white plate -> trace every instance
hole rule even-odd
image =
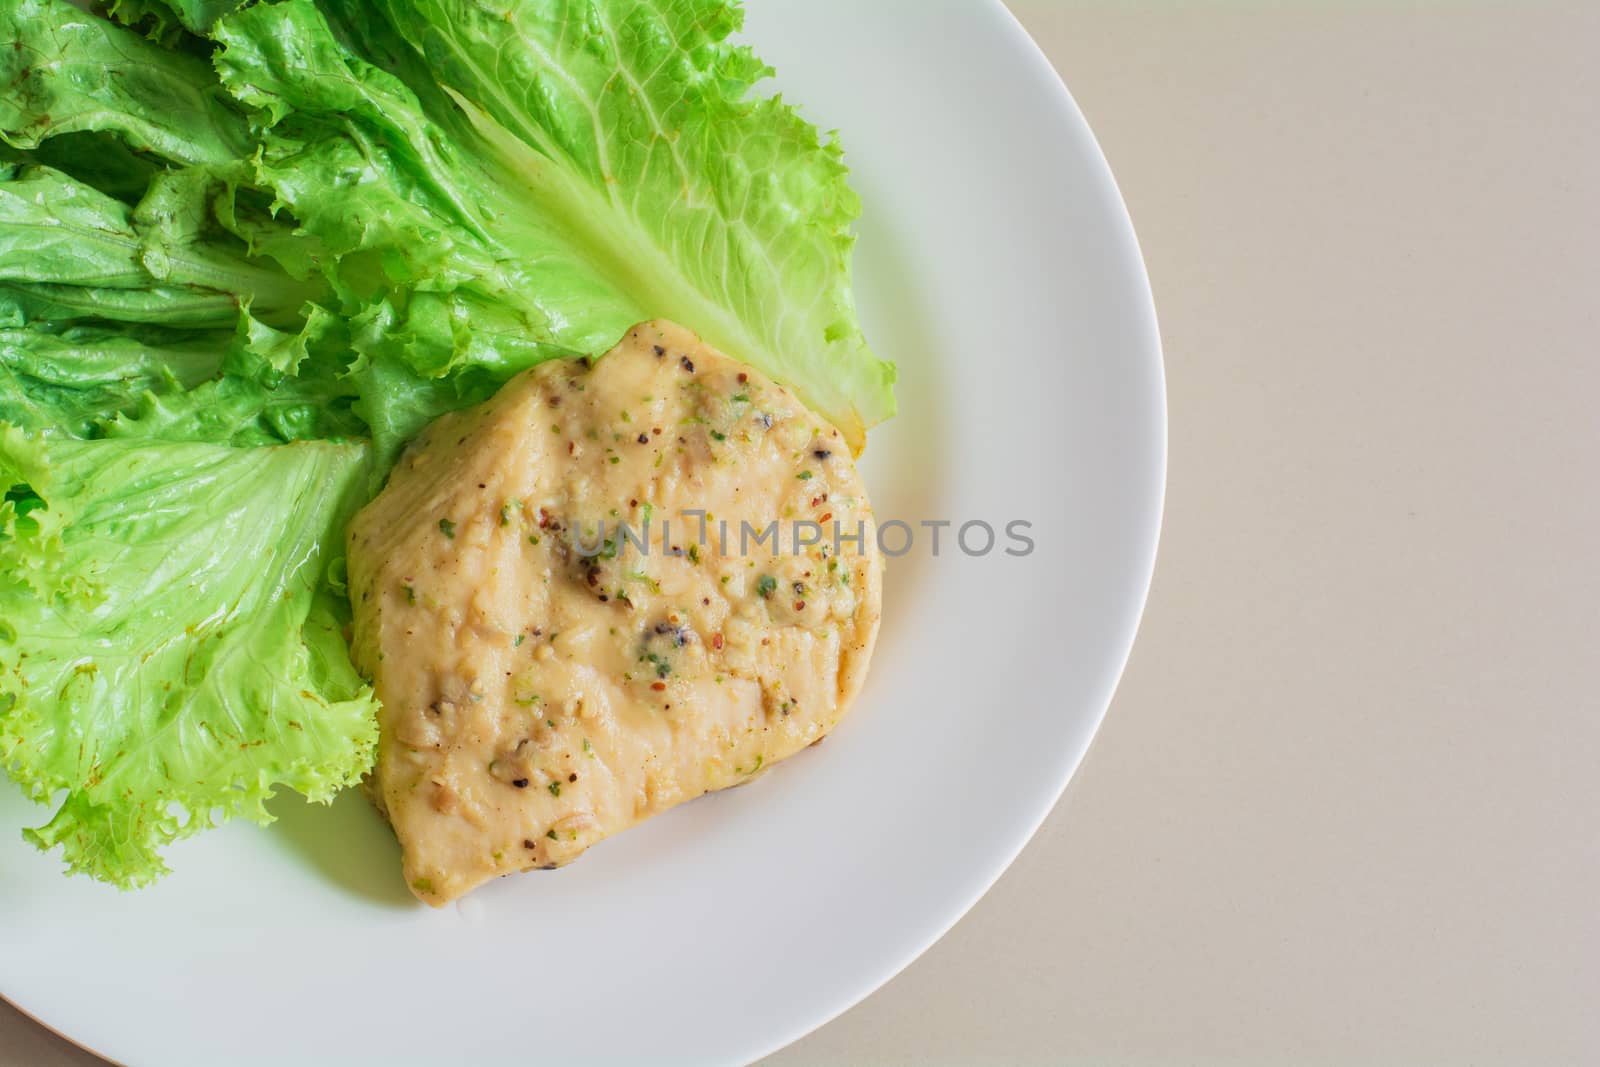
[[[748,35],[810,117],[841,130],[865,209],[857,260],[859,302],[874,346],[901,366],[901,416],[872,435],[866,472],[880,519],[1030,520],[1037,549],[1026,559],[917,551],[890,563],[883,632],[872,677],[855,711],[830,740],[750,786],[692,803],[598,847],[571,868],[501,880],[444,912],[417,906],[402,888],[394,842],[360,797],[347,794],[330,812],[284,797],[273,829],[233,825],[172,849],[173,874],[151,891],[130,895],[58,874],[58,862],[21,843],[17,830],[41,819],[8,784],[0,789],[0,994],[75,1041],[128,1064],[747,1062],[801,1036],[865,997],[941,936],[999,876],[1048,812],[1092,739],[1128,654],[1152,570],[1164,480],[1165,414],[1158,336],[1146,278],[1125,209],[1091,133],[1050,67],[999,3],[913,0],[750,0]]]

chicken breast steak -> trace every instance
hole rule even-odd
[[[441,906],[497,875],[566,864],[599,840],[686,800],[743,782],[821,738],[838,722],[863,684],[880,617],[881,563],[868,498],[840,432],[766,377],[705,345],[684,328],[660,321],[641,324],[599,360],[548,362],[511,380],[487,404],[439,419],[410,446],[381,494],[351,523],[348,549],[356,663],[373,681],[382,706],[379,754],[369,787],[402,844],[406,880],[419,899]]]

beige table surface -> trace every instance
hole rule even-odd
[[[942,943],[862,1006],[767,1062],[771,1064],[1600,1064],[1600,325],[1600,6],[1595,3],[1020,1],[1016,9],[1064,74],[1112,160],[1143,242],[1165,335],[1171,406],[1171,481],[1161,557],[1144,629],[1108,721],[1065,799],[1010,873]],[[0,1005],[0,1063],[46,1067],[99,1063]]]

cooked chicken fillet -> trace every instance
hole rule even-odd
[[[439,419],[411,445],[382,493],[353,521],[348,541],[356,662],[373,680],[382,705],[380,747],[370,787],[402,844],[406,881],[422,901],[442,905],[498,875],[565,864],[601,839],[700,794],[741,783],[827,734],[862,686],[880,617],[881,567],[869,502],[841,433],[763,375],[704,345],[686,329],[660,321],[640,325],[601,360],[549,362],[510,381],[491,401]]]

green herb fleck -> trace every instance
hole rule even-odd
[[[641,582],[647,586],[652,593],[660,594],[660,584],[643,571],[635,571],[627,574],[629,580]]]
[[[545,836],[549,839],[554,841],[558,839],[556,834],[554,830],[550,828],[547,832]]]
[[[561,793],[561,788],[560,783],[556,781],[553,781],[548,784],[548,789],[552,796],[559,797]]]
[[[439,520],[438,526],[441,532],[449,539],[454,539],[456,528],[456,523],[447,518]]]
[[[710,433],[711,438],[716,441],[721,442],[726,440],[726,435],[720,431],[712,430]]]
[[[640,656],[640,662],[648,662],[653,665],[658,679],[665,679],[671,672],[671,663],[666,658],[652,651],[648,651]]]
[[[404,585],[404,591],[407,605],[415,605],[417,601],[416,593],[414,587],[410,585]]]
[[[763,575],[758,578],[756,585],[756,590],[759,596],[763,598],[769,598],[775,590],[777,585],[775,578],[770,575]]]
[[[796,477],[800,480],[805,481],[812,479],[813,474],[810,470],[806,470],[799,473]]]
[[[513,647],[519,647],[524,643],[526,635],[522,633],[515,634],[513,641]]]

